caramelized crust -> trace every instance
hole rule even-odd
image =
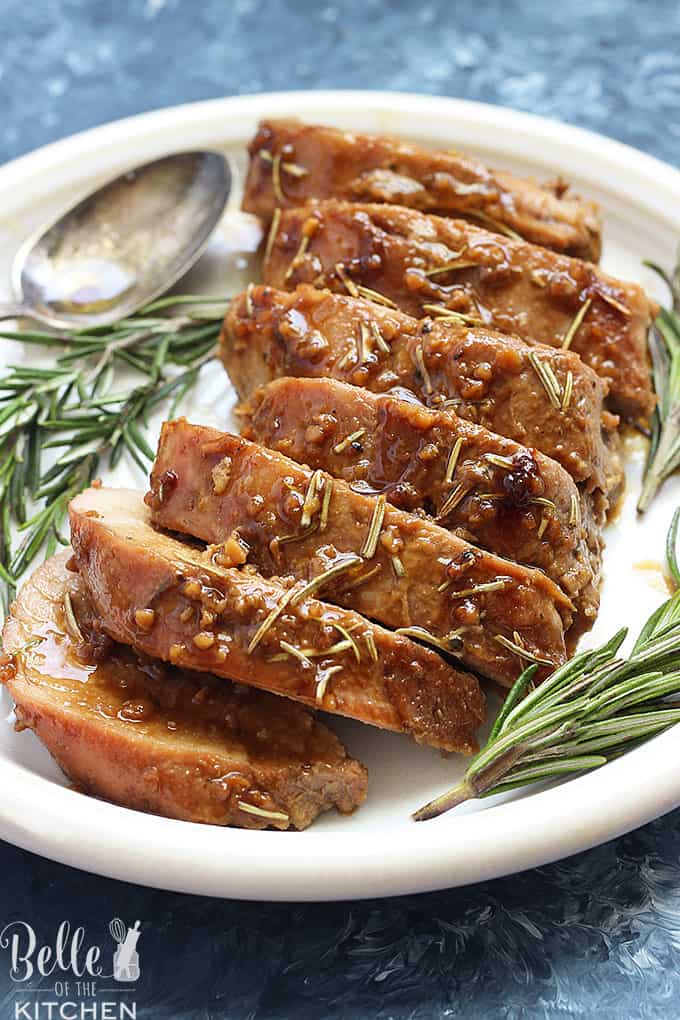
[[[79,577],[65,567],[70,553],[63,552],[38,568],[22,588],[4,627],[3,644],[7,659],[0,673],[16,705],[17,728],[33,730],[74,783],[82,790],[130,808],[196,822],[252,828],[305,829],[319,813],[337,807],[342,813],[352,812],[365,798],[367,779],[365,767],[349,757],[336,737],[300,705],[205,674],[190,673],[149,659],[122,645],[113,645],[98,629],[98,621]]]
[[[468,752],[476,748],[475,731],[484,718],[484,700],[477,679],[450,666],[433,651],[367,621],[354,612],[305,597],[277,579],[265,580],[250,565],[243,566],[243,549],[239,541],[225,542],[220,548],[205,551],[153,529],[141,493],[92,488],[73,500],[70,507],[72,546],[83,580],[104,629],[113,639],[175,665],[240,681],[333,713],[349,716],[383,728],[410,733],[416,740],[446,749]],[[176,483],[167,475],[161,492],[169,499]],[[200,535],[200,520],[192,531]]]
[[[244,410],[243,435],[314,469],[321,469],[349,483],[355,491],[375,495],[383,493],[392,504],[404,510],[426,512],[458,536],[511,559],[538,567],[564,588],[587,621],[597,615],[602,542],[588,495],[581,496],[572,479],[557,463],[541,454],[460,418],[451,410],[434,410],[404,396],[374,394],[368,390],[333,380],[283,377],[254,392]]]
[[[564,631],[571,623],[573,606],[559,587],[541,572],[498,557],[473,546],[433,523],[353,491],[347,484],[311,470],[244,439],[206,427],[190,425],[183,419],[163,425],[148,498],[154,523],[214,543],[244,542],[249,562],[267,576],[288,575],[309,581],[334,569],[321,590],[321,596],[394,628],[421,628],[471,668],[504,684],[511,684],[518,674],[522,657],[506,647],[508,639],[524,646],[526,656],[536,656],[550,665],[565,661]]]
[[[302,286],[291,294],[258,285],[230,302],[221,337],[219,354],[240,396],[245,399],[256,387],[280,376],[331,377],[381,393],[403,386],[431,407],[452,407],[459,416],[542,452],[559,462],[588,491],[601,490],[615,498],[623,476],[616,452],[615,417],[603,411],[603,384],[574,353],[541,346],[533,351],[540,368],[547,364],[556,378],[562,400],[556,409],[537,372],[531,349],[522,340],[489,330],[441,321],[419,321],[375,303]],[[381,349],[374,335],[376,328],[386,349]]]
[[[262,121],[249,147],[250,161],[242,208],[270,221],[275,209],[305,204],[308,200],[336,198],[354,201],[395,203],[422,211],[469,218],[492,226],[500,232],[514,232],[531,242],[568,255],[598,261],[601,247],[601,225],[597,206],[572,195],[562,180],[544,184],[491,169],[457,152],[432,152],[392,137],[369,135],[306,124],[294,119]]]
[[[430,216],[398,206],[324,202],[317,206],[283,212],[264,267],[264,282],[289,290],[302,281],[341,292],[361,286],[373,289],[408,314],[418,317],[431,313],[431,306],[461,314],[507,333],[514,333],[527,340],[561,348],[581,312],[584,316],[569,345],[609,386],[608,400],[612,410],[632,420],[647,421],[655,405],[646,340],[648,328],[658,309],[639,286],[612,278],[591,264],[485,230],[462,221]]]

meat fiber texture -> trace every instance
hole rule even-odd
[[[202,673],[189,672],[141,657],[129,647],[113,644],[98,628],[98,619],[79,576],[68,569],[69,550],[41,565],[23,586],[5,624],[3,642],[6,657],[0,675],[14,701],[18,729],[32,729],[78,789],[126,807],[189,821],[250,828],[305,829],[319,813],[335,808],[347,814],[366,798],[367,774],[363,765],[351,758],[331,731],[300,705]]]
[[[540,568],[567,592],[586,621],[597,615],[602,542],[587,495],[580,493],[570,476],[554,460],[457,416],[453,410],[428,409],[404,391],[402,395],[376,393],[331,379],[282,377],[257,390],[241,409],[242,435],[302,463],[346,481],[357,491],[374,496],[383,493],[392,505],[413,512],[425,512],[460,537],[516,561]]]
[[[246,398],[257,387],[279,376],[332,377],[382,394],[401,386],[433,408],[453,409],[457,415],[553,458],[588,492],[600,495],[597,519],[603,520],[608,500],[615,501],[623,481],[614,416],[603,410],[604,385],[576,354],[543,346],[532,349],[523,340],[487,329],[450,321],[418,320],[365,299],[357,299],[303,285],[291,293],[259,285],[231,301],[220,339],[220,356],[241,398]],[[559,391],[559,401],[547,391],[539,373],[549,371]]]
[[[395,138],[363,134],[303,123],[294,119],[262,121],[249,147],[250,160],[242,208],[270,221],[276,210],[304,204],[314,199],[338,198],[353,201],[394,203],[422,211],[469,218],[505,232],[568,255],[598,261],[601,248],[601,224],[597,205],[574,196],[561,179],[545,184],[490,168],[456,151],[433,152]]]
[[[283,212],[269,239],[263,279],[272,286],[292,289],[301,281],[343,292],[365,287],[412,316],[453,314],[523,338],[528,342],[562,347],[566,344],[607,383],[609,407],[634,422],[647,422],[655,406],[646,337],[658,307],[638,285],[613,278],[590,263],[482,229],[464,221],[428,215],[400,206],[331,201]]]
[[[205,550],[154,529],[140,493],[94,487],[71,501],[70,512],[72,545],[80,573],[105,632],[115,640],[174,665],[227,678],[380,727],[411,734],[416,740],[449,750],[469,752],[476,748],[476,731],[485,716],[484,698],[476,678],[451,666],[431,650],[369,622],[355,612],[319,602],[305,586],[262,577],[246,559],[243,545],[237,540],[222,543],[220,548]],[[170,477],[161,483],[165,497],[173,490]],[[201,534],[199,518],[194,533]]]
[[[377,498],[354,492],[346,483],[310,469],[237,436],[178,420],[164,425],[147,497],[155,524],[216,544],[242,542],[249,562],[267,576],[289,576],[311,582],[328,599],[393,628],[404,628],[459,658],[465,665],[503,684],[512,684],[518,673],[518,658],[537,659],[550,668],[566,659],[564,632],[572,623],[573,605],[563,591],[540,571],[505,560],[468,543],[433,522],[398,509]]]

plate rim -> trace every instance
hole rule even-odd
[[[616,837],[680,805],[675,728],[603,768],[563,784],[480,812],[448,816],[401,830],[386,859],[372,832],[306,832],[300,837],[287,833],[215,828],[140,813],[88,797],[48,780],[15,762],[4,762],[4,781],[0,788],[0,838],[50,859],[107,877],[183,892],[258,900],[324,901],[423,892],[485,880],[560,859]],[[362,90],[310,90],[227,97],[169,107],[112,122],[63,138],[0,167],[0,196],[9,189],[20,189],[23,207],[41,192],[41,179],[77,157],[79,167],[69,176],[68,191],[111,166],[111,147],[135,143],[135,162],[165,151],[179,124],[185,128],[179,148],[187,148],[218,119],[251,122],[259,117],[291,114],[323,120],[323,112],[360,117],[366,110],[389,117],[424,116],[429,122],[437,116],[454,131],[464,125],[478,129],[483,139],[500,125],[514,136],[513,150],[525,139],[544,139],[551,158],[543,160],[532,150],[532,161],[567,170],[577,165],[579,178],[589,177],[578,160],[595,154],[598,170],[591,177],[602,188],[602,165],[612,165],[631,182],[637,208],[646,208],[680,231],[680,172],[668,164],[617,141],[576,126],[495,105],[424,94]],[[640,781],[651,761],[655,767],[652,792]],[[612,803],[611,783],[628,794]],[[572,817],[574,803],[580,805],[578,819]]]

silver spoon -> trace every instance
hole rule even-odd
[[[170,288],[198,260],[223,212],[231,187],[231,173],[226,158],[215,152],[184,152],[165,157],[125,172],[89,195],[48,227],[31,236],[18,251],[12,266],[12,285],[18,301],[0,305],[0,319],[27,317],[51,327],[71,329],[109,324],[133,313]]]

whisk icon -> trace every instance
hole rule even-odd
[[[110,934],[119,947],[114,951],[113,962],[113,979],[120,982],[133,982],[139,979],[140,974],[139,957],[136,948],[140,933],[140,921],[136,921],[133,928],[128,928],[120,918],[113,918],[109,925]]]

